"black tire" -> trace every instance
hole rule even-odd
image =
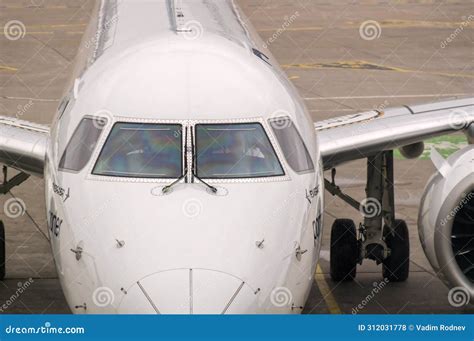
[[[356,276],[356,268],[359,256],[359,244],[357,239],[356,228],[354,222],[348,219],[336,219],[332,226],[331,235],[330,260],[330,274],[333,281],[348,281],[353,280]]]
[[[389,233],[385,239],[387,246],[391,251],[390,256],[385,259],[383,263],[383,276],[391,282],[401,282],[407,280],[409,273],[409,266],[410,262],[409,258],[410,254],[408,226],[404,220],[395,220],[394,234]]]
[[[5,230],[4,226],[3,221],[0,221],[0,280],[3,280],[5,277],[6,271],[5,260],[6,262],[5,235]]]

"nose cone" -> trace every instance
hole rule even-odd
[[[257,312],[257,292],[239,278],[223,272],[201,269],[176,269],[152,274],[139,280],[128,289],[118,309],[119,313],[128,314],[248,314]]]

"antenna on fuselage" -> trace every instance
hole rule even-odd
[[[183,7],[183,0],[168,0],[170,12],[170,19],[173,32],[174,31],[177,33],[191,32],[191,29],[187,25]]]

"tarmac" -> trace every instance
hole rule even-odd
[[[470,1],[390,0],[333,1],[325,0],[237,0],[305,100],[314,121],[362,111],[474,95],[474,16],[474,3]],[[331,226],[335,218],[352,218],[358,223],[362,220],[361,214],[338,199],[326,193],[323,248],[315,282],[303,312],[310,314],[353,314],[474,313],[474,306],[453,307],[448,300],[448,290],[438,278],[425,256],[418,237],[417,220],[418,205],[426,182],[435,170],[428,157],[415,160],[397,158],[395,166],[397,218],[406,220],[409,226],[411,247],[410,275],[406,282],[385,284],[375,295],[374,290],[383,280],[380,267],[368,260],[358,267],[356,280],[349,282],[334,283],[329,276],[329,239]],[[24,35],[15,40],[7,39],[4,29],[0,30],[0,115],[14,116],[44,124],[50,124],[71,69],[74,57],[90,15],[93,0],[0,0],[0,29],[14,19],[25,25]],[[59,283],[46,234],[46,217],[42,179],[30,177],[23,185],[12,189],[11,194],[0,197],[0,207],[13,196],[23,200],[27,209],[25,214],[12,218],[0,212],[6,227],[7,255],[7,279],[0,283],[0,313],[70,313]],[[366,171],[365,161],[361,160],[338,167],[337,181],[344,191],[361,200],[364,196]],[[451,152],[462,147],[465,142],[460,138],[428,141],[433,145]],[[23,286],[29,286],[21,295],[15,295]]]

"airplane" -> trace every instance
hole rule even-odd
[[[448,287],[463,287],[474,298],[474,231],[474,97],[364,112],[314,123],[297,91],[235,1],[185,0],[98,0],[78,53],[75,68],[50,127],[10,117],[0,118],[0,163],[21,172],[2,183],[2,193],[20,184],[31,175],[44,178],[48,233],[60,282],[71,311],[77,314],[208,314],[301,313],[311,287],[321,248],[325,190],[362,212],[360,225],[349,219],[336,219],[331,229],[330,274],[334,281],[354,280],[358,264],[370,260],[382,265],[383,277],[392,282],[406,281],[409,271],[409,236],[406,222],[396,218],[394,187],[394,150],[398,148],[406,158],[419,158],[428,138],[464,131],[469,144],[446,160],[432,149],[432,159],[438,169],[425,188],[420,206],[418,224],[421,242],[434,270]],[[338,187],[336,170],[341,164],[358,159],[367,159],[366,199],[360,202]],[[3,244],[1,278],[5,276],[5,234],[3,223],[0,230]]]

